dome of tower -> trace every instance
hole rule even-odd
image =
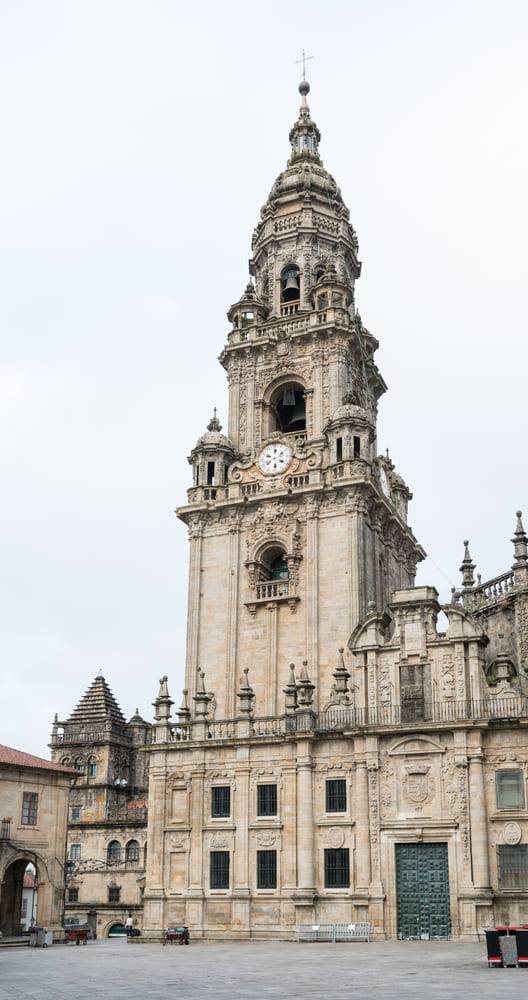
[[[213,447],[234,451],[233,445],[229,438],[221,432],[222,426],[217,417],[215,407],[214,414],[207,427],[207,430],[199,437],[194,450]]]
[[[333,259],[338,276],[348,289],[348,303],[353,300],[354,281],[360,275],[361,267],[358,257],[359,248],[356,233],[350,222],[350,214],[335,179],[324,166],[319,153],[320,131],[311,117],[307,99],[310,87],[304,79],[300,84],[301,102],[298,117],[289,133],[291,149],[285,170],[278,175],[260,212],[260,219],[253,233],[250,272],[254,276],[258,298],[269,306],[271,315],[281,315],[277,288],[282,275],[290,265],[299,269],[300,309],[310,309],[309,292],[319,278],[321,258]]]
[[[368,422],[369,418],[367,412],[364,407],[355,402],[355,396],[351,393],[347,393],[344,397],[341,405],[336,408],[331,417],[331,422],[344,421],[355,421],[359,420]]]

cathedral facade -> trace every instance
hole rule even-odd
[[[435,588],[415,585],[416,565],[426,556],[407,522],[410,491],[388,457],[378,455],[376,431],[378,401],[387,388],[374,360],[378,342],[363,324],[355,305],[355,284],[360,274],[357,238],[339,189],[319,155],[320,135],[307,107],[308,83],[302,81],[300,114],[289,135],[291,149],[287,166],[274,183],[253,235],[249,285],[227,314],[230,326],[221,356],[230,391],[226,434],[215,413],[190,455],[192,485],[178,515],[188,528],[190,549],[186,675],[182,704],[175,714],[166,678],[161,678],[153,728],[146,730],[143,751],[149,759],[148,823],[143,920],[143,936],[159,939],[168,925],[187,924],[193,937],[294,938],[298,924],[371,922],[376,937],[469,939],[494,922],[528,922],[528,541],[519,513],[513,534],[513,569],[483,584],[465,547],[461,587],[441,606]]]

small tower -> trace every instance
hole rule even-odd
[[[269,308],[262,300],[257,297],[254,286],[250,280],[247,285],[245,290],[239,301],[233,304],[230,308],[227,314],[228,319],[231,323],[234,330],[243,331],[264,321],[267,317],[269,312]]]
[[[325,429],[328,439],[331,464],[360,459],[371,462],[374,457],[372,443],[375,437],[373,423],[364,407],[358,404],[357,395],[350,391],[343,396],[343,402],[333,413]]]
[[[235,455],[233,445],[225,435],[221,433],[222,425],[218,419],[215,407],[213,416],[207,426],[207,430],[198,440],[188,459],[193,468],[193,489],[189,491],[189,500],[206,499],[216,499],[216,492],[209,495],[202,490],[215,491],[219,488],[227,486],[229,465],[233,462]]]

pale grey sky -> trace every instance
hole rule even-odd
[[[227,332],[226,310],[246,285],[251,233],[274,178],[285,167],[289,129],[297,114],[298,57],[303,46],[317,57],[308,64],[311,112],[322,132],[321,156],[341,187],[359,237],[363,272],[356,298],[364,322],[380,341],[378,363],[390,389],[381,402],[380,439],[415,492],[409,520],[429,555],[418,580],[436,585],[445,600],[458,577],[463,538],[468,536],[483,579],[510,568],[515,509],[528,505],[526,446],[527,183],[528,143],[526,126],[528,6],[523,2],[376,2],[210,2],[195,5],[161,0],[0,0],[0,279],[1,553],[0,612],[2,673],[0,742],[44,754],[54,711],[67,716],[101,666],[127,716],[137,707],[149,718],[160,674],[169,673],[172,697],[180,696],[185,642],[187,534],[172,514],[189,484],[188,454],[216,404],[225,423],[227,393],[223,370],[216,360]]]

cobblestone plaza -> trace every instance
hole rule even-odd
[[[278,998],[313,1000],[339,995],[354,997],[369,996],[369,1000],[427,996],[431,1000],[478,995],[481,1000],[507,994],[509,1000],[526,997],[528,974],[524,969],[487,969],[485,944],[437,942],[380,942],[345,945],[240,942],[218,943],[198,942],[188,947],[152,945],[129,946],[125,940],[108,940],[89,943],[87,947],[55,946],[47,950],[22,949],[0,950],[0,1000],[85,1000],[87,995],[93,1000],[110,997],[114,1000],[149,1000],[177,996],[183,1000]]]

